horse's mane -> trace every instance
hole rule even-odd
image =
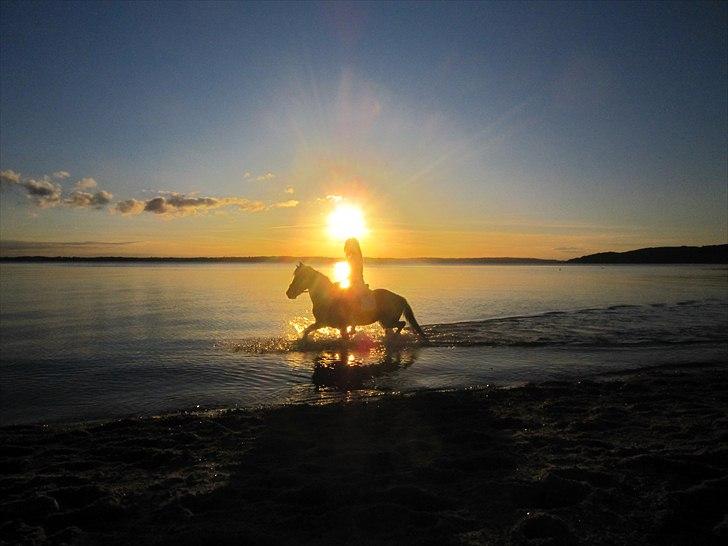
[[[309,269],[316,275],[321,279],[323,279],[327,285],[332,286],[333,286],[334,283],[330,280],[328,276],[321,272],[310,266],[303,266]]]

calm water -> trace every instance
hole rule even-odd
[[[455,388],[589,375],[600,371],[656,364],[728,360],[728,269],[720,266],[372,266],[365,271],[371,287],[385,287],[406,296],[434,343],[428,348],[405,342],[397,347],[384,347],[377,327],[358,335],[355,347],[345,355],[325,333],[304,349],[295,340],[299,331],[312,321],[307,294],[292,302],[284,296],[293,268],[287,265],[155,264],[1,264],[0,269],[0,412],[2,424],[51,420],[68,420],[150,413],[184,408],[307,402],[427,388]]]

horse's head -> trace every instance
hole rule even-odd
[[[314,269],[299,262],[299,263],[295,270],[293,279],[286,292],[286,294],[289,299],[296,299],[300,294],[309,289],[314,279],[315,270]]]

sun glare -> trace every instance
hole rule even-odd
[[[362,210],[358,207],[350,204],[339,204],[336,208],[328,217],[327,223],[329,235],[336,240],[345,240],[352,237],[359,238],[365,235],[367,231]]]
[[[333,268],[333,272],[334,282],[339,283],[342,288],[348,288],[350,285],[350,274],[351,270],[348,262],[344,261],[339,261],[334,264]]]

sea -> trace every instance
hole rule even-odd
[[[643,367],[728,362],[728,267],[715,265],[375,265],[365,268],[366,279],[372,288],[386,288],[406,297],[432,343],[423,347],[407,329],[401,339],[385,342],[380,326],[363,327],[345,347],[331,330],[323,330],[305,345],[297,341],[301,331],[313,321],[308,294],[291,301],[284,295],[293,275],[293,264],[191,263],[110,263],[0,263],[0,425],[97,420],[175,412],[299,404],[316,404],[435,389],[507,388],[529,382],[588,379],[596,375]],[[332,265],[313,265],[329,275]]]

